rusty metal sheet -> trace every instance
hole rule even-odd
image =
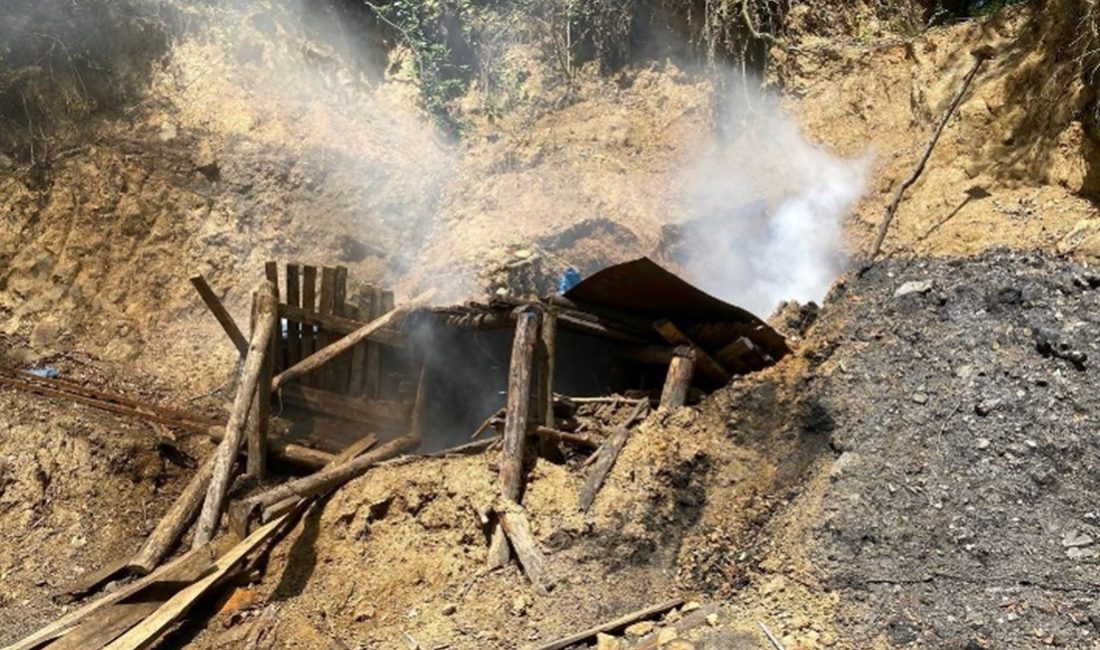
[[[750,312],[725,302],[703,291],[645,257],[606,268],[583,280],[564,295],[570,300],[611,307],[652,319],[669,318],[683,327],[705,324],[730,324],[737,325],[728,336],[718,336],[713,340],[700,340],[695,342],[707,349],[717,349],[733,341],[736,336],[746,336],[776,360],[789,353],[784,337]]]

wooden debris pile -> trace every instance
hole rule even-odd
[[[72,592],[89,593],[109,580],[129,575],[137,579],[70,613],[9,648],[26,649],[41,647],[144,648],[174,626],[199,599],[241,572],[317,498],[360,476],[377,463],[417,449],[422,440],[432,369],[421,351],[409,350],[409,317],[428,318],[442,328],[513,330],[504,408],[489,417],[473,436],[497,427],[499,437],[460,448],[464,453],[499,445],[497,493],[491,508],[480,514],[489,536],[487,567],[504,567],[514,556],[537,592],[546,594],[558,583],[533,535],[523,501],[527,471],[536,455],[560,463],[568,447],[585,449],[588,472],[577,506],[587,512],[627,442],[633,426],[654,409],[677,409],[706,388],[725,384],[731,377],[769,364],[787,352],[781,337],[753,316],[705,295],[646,260],[628,270],[613,266],[565,295],[541,300],[502,299],[447,308],[427,308],[431,291],[398,305],[390,292],[369,286],[359,292],[358,305],[349,301],[346,268],[322,268],[313,267],[287,264],[281,288],[278,267],[272,262],[255,290],[247,338],[202,276],[191,278],[195,288],[241,356],[241,371],[233,401],[225,420],[158,408],[61,382],[0,371],[0,381],[51,396],[60,396],[210,435],[219,443],[136,553],[91,576]],[[563,364],[577,363],[561,345],[565,332],[599,341],[628,371],[618,372],[620,388],[627,396],[569,397],[554,392]],[[273,435],[273,404],[355,423],[354,439],[338,439],[316,423],[310,442],[329,445],[320,451]],[[231,502],[231,488],[238,478],[266,479],[268,458],[291,462],[312,472]],[[641,281],[657,296],[638,309],[630,287]],[[194,522],[189,550],[164,564]],[[658,385],[645,385],[650,375],[659,377]],[[616,421],[610,430],[599,421]]]

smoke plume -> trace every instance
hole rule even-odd
[[[785,113],[776,97],[750,88],[750,84],[735,83],[738,90],[719,101],[717,137],[704,147],[688,147],[698,152],[685,164],[685,176],[676,180],[687,190],[684,210],[689,219],[678,227],[679,240],[673,255],[694,283],[716,296],[766,317],[782,300],[819,301],[847,263],[842,228],[843,221],[866,188],[867,159],[845,160],[808,141],[793,118]]]

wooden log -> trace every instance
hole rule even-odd
[[[347,334],[355,331],[370,323],[370,320],[360,320],[332,315],[324,315],[298,307],[292,307],[288,305],[279,305],[279,312],[281,317],[295,320],[303,324],[303,331],[309,330],[311,326],[322,328],[341,334]],[[376,343],[389,347],[402,347],[406,341],[403,334],[397,330],[390,328],[384,328],[371,334],[367,340],[372,343]]]
[[[303,282],[301,298],[302,302],[302,314],[315,313],[317,309],[316,295],[317,271],[315,267],[307,265],[303,267]],[[316,331],[319,323],[311,322],[300,316],[296,316],[297,320],[304,324],[302,328],[302,356],[303,360],[314,354],[317,348]],[[298,383],[305,386],[314,386],[313,377],[303,376]],[[291,311],[288,307],[288,313],[283,316],[289,316]]]
[[[327,452],[275,439],[269,440],[268,451],[270,458],[276,459],[282,462],[300,467],[314,470],[322,468],[327,464],[332,461],[335,456]],[[221,426],[209,428],[206,432],[214,443],[221,442],[225,436],[225,428]]]
[[[216,561],[211,571],[205,576],[178,592],[161,605],[155,612],[105,647],[110,650],[136,650],[146,648],[166,630],[190,610],[197,600],[222,581],[241,560],[275,535],[293,515],[287,515],[260,528],[239,543]]]
[[[405,305],[386,314],[357,330],[349,334],[335,343],[305,359],[297,365],[288,369],[276,377],[272,386],[273,391],[277,390],[290,381],[318,369],[339,355],[346,352],[360,342],[367,339],[370,335],[382,329],[402,315],[409,311],[420,307],[427,303],[434,294],[434,290],[428,290],[413,299]]]
[[[517,318],[510,363],[503,442],[501,453],[499,475],[502,498],[519,502],[522,487],[524,451],[531,399],[531,378],[538,332],[539,318],[537,311],[530,309],[519,314]],[[494,527],[490,543],[488,566],[494,568],[507,565],[509,555],[504,533],[498,521]]]
[[[385,443],[374,449],[345,463],[326,468],[307,476],[287,482],[269,490],[249,498],[249,502],[265,508],[290,497],[307,498],[331,490],[363,474],[374,465],[383,460],[394,457],[407,450],[415,447],[420,441],[418,437],[408,434]]]
[[[670,363],[660,400],[660,408],[671,410],[682,407],[686,402],[687,396],[694,374],[694,352],[690,347],[682,346],[677,348],[675,353]]]
[[[281,323],[277,322],[272,339],[273,365],[275,372],[279,372],[286,367],[285,358],[285,349],[283,342]],[[280,302],[282,294],[278,277],[278,267],[276,261],[269,261],[265,263],[265,278],[274,285],[275,289],[276,305]]]
[[[211,539],[218,526],[231,477],[231,472],[238,456],[251,401],[255,396],[263,364],[269,350],[269,343],[275,321],[269,316],[276,308],[274,287],[265,280],[260,289],[260,300],[258,304],[258,324],[247,353],[242,376],[226,428],[225,438],[215,452],[215,460],[211,478],[195,532],[193,547],[198,547]]]
[[[271,342],[268,352],[262,363],[255,396],[251,400],[252,404],[246,427],[247,458],[246,474],[260,481],[265,477],[268,452],[268,439],[270,424],[271,394],[267,389],[273,379],[277,350],[275,343],[281,336],[278,330],[279,326],[276,309],[265,312],[261,311],[257,302],[256,309],[257,319],[266,318],[272,322],[256,325],[271,328],[272,334],[269,338]]]
[[[162,559],[166,557],[197,513],[202,503],[207,490],[213,470],[215,457],[212,455],[198,470],[135,555],[129,561],[126,568],[138,575],[147,575],[153,572]]]
[[[333,314],[339,317],[348,317],[353,315],[348,311],[346,300],[347,296],[347,283],[348,271],[346,267],[338,266],[334,268]],[[351,354],[333,361],[332,368],[333,381],[332,390],[340,394],[349,394]]]
[[[379,397],[381,382],[381,348],[376,345],[368,345],[366,352],[366,361],[365,394],[369,397]],[[374,287],[372,293],[369,318],[373,320],[383,315],[382,297],[383,293],[382,288]]]
[[[648,402],[641,402],[634,410],[625,422],[619,425],[599,449],[597,458],[582,490],[579,500],[579,507],[582,512],[586,512],[592,504],[604,480],[616,461],[629,436],[631,424],[648,409]]]
[[[215,317],[242,357],[246,354],[248,347],[248,342],[228,312],[207,283],[202,275],[197,275],[190,278],[191,282],[208,308]]]
[[[727,370],[704,350],[696,344],[673,323],[668,319],[663,319],[654,323],[654,328],[670,343],[677,346],[690,346],[695,352],[695,362],[701,372],[711,380],[723,386],[729,383],[732,377]]]
[[[545,596],[554,587],[554,581],[546,567],[544,557],[534,540],[526,514],[523,508],[513,501],[502,498],[498,500],[494,510],[524,572],[538,593]]]
[[[601,633],[615,632],[636,622],[656,617],[683,604],[683,599],[676,598],[632,612],[616,619],[597,625],[577,633],[537,647],[535,650],[561,650],[586,641]]]
[[[318,389],[291,385],[281,388],[282,399],[289,405],[310,410],[314,412],[363,424],[375,429],[403,429],[401,425],[406,425],[409,418],[411,403],[391,400],[379,400],[341,395]]]
[[[301,340],[302,326],[300,322],[286,317],[281,308],[279,315],[287,320],[287,368],[301,360],[302,356],[302,344]],[[300,307],[301,301],[301,291],[300,268],[295,264],[286,264],[286,306]]]
[[[149,575],[123,586],[96,600],[66,614],[24,638],[8,646],[3,650],[32,650],[62,636],[94,614],[109,606],[136,595],[151,586],[161,583],[186,583],[197,579],[209,570],[213,562],[230,547],[227,543],[228,537],[187,552]]]
[[[538,420],[542,426],[552,430],[556,427],[554,411],[554,393],[553,389],[555,365],[557,318],[555,309],[551,308],[543,312],[539,333],[539,366],[537,403],[538,407]],[[554,438],[547,436],[540,436],[540,455],[555,462],[559,461],[563,458]]]
[[[541,438],[549,438],[556,441],[565,443],[576,444],[593,448],[597,448],[604,442],[582,434],[567,432],[539,425],[531,428],[531,432],[536,434]]]
[[[367,355],[370,341],[357,344],[352,350],[351,365],[351,372],[349,382],[349,394],[356,396],[366,396]],[[372,314],[372,301],[373,287],[368,286],[360,290],[359,304],[354,316],[368,322],[373,319]]]

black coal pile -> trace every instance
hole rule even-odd
[[[854,647],[985,648],[1100,647],[1100,377],[1100,273],[1052,256],[996,252],[977,258],[885,262],[839,286],[828,300],[813,338],[826,340],[805,356],[817,367],[809,389],[832,418],[832,444],[837,454],[815,560],[829,587],[841,593],[838,629]]]

